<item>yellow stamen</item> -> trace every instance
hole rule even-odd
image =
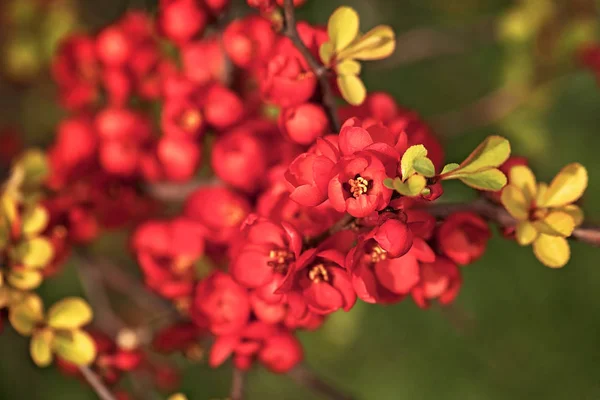
[[[313,266],[309,272],[309,279],[316,283],[318,283],[322,281],[329,282],[329,276],[327,271],[323,264],[319,264],[314,266]]]
[[[357,198],[361,195],[367,193],[368,189],[368,186],[369,182],[364,178],[358,175],[355,179],[351,179],[347,182],[350,186],[350,191],[352,194],[354,198]]]

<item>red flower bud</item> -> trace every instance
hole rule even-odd
[[[208,123],[218,129],[221,130],[228,128],[240,121],[244,114],[244,104],[237,94],[229,89],[219,85],[213,85],[208,91],[205,96],[204,103],[204,114]]]
[[[206,13],[201,7],[198,0],[160,0],[159,7],[158,23],[159,29],[164,36],[177,43],[181,44],[187,42],[197,35],[201,34],[205,27],[207,22],[207,17]]]
[[[128,37],[123,30],[116,26],[111,26],[101,31],[96,40],[96,49],[99,60],[110,66],[121,66],[127,62],[131,54],[131,44]]]
[[[266,151],[261,140],[244,129],[238,129],[218,137],[213,146],[211,164],[217,176],[227,183],[239,189],[249,192],[254,192],[263,184],[267,170],[266,160],[267,162]]]
[[[183,140],[166,137],[160,140],[157,147],[157,156],[163,169],[166,179],[176,181],[185,181],[191,179],[195,173],[200,163],[201,153],[199,145],[189,140]]]
[[[310,145],[319,137],[324,135],[328,131],[329,121],[323,107],[312,103],[306,103],[283,110],[279,118],[279,126],[282,133],[295,142],[305,145]]]
[[[317,81],[315,76],[299,53],[292,51],[288,54],[277,54],[273,57],[261,68],[259,80],[261,92],[266,101],[271,102],[282,107],[289,107],[307,102],[313,95],[316,87]]]
[[[303,360],[303,352],[301,344],[295,336],[288,332],[281,332],[283,333],[268,338],[265,342],[258,355],[261,362],[266,368],[275,373],[286,373]]]
[[[223,33],[223,43],[225,50],[233,63],[242,68],[249,68],[258,65],[268,56],[275,41],[276,36],[269,21],[261,16],[251,15],[241,19],[235,20],[229,24]]]
[[[184,214],[188,217],[204,226],[207,232],[206,239],[218,243],[226,243],[238,234],[241,225],[248,215],[250,211],[250,205],[245,198],[234,192],[224,187],[218,186],[207,186],[199,189],[190,195],[187,200],[184,207]]]
[[[418,306],[422,308],[428,307],[431,300],[438,299],[440,304],[448,304],[452,302],[458,294],[462,281],[459,269],[453,262],[444,257],[438,256],[434,262],[421,265],[421,279],[418,285],[411,292],[413,299]]]
[[[491,232],[487,223],[477,214],[470,212],[458,212],[450,215],[446,219],[439,227],[437,233],[437,240],[440,251],[451,260],[460,265],[467,265],[479,259],[484,253],[486,248],[487,242],[491,237]]]

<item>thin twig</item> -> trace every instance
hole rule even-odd
[[[230,395],[230,400],[243,400],[244,396],[245,386],[245,381],[246,373],[240,369],[233,367],[233,374]]]
[[[289,377],[300,386],[306,387],[315,393],[322,395],[322,396],[331,400],[352,400],[354,397],[341,392],[337,389],[317,376],[314,372],[304,365],[300,365],[292,369],[288,374]]]
[[[502,206],[481,197],[471,202],[463,203],[435,203],[426,207],[428,212],[437,217],[445,217],[453,213],[463,211],[471,211],[491,221],[495,222],[502,227],[515,227],[518,221],[511,216]],[[600,246],[600,226],[584,225],[575,229],[569,239],[578,241],[595,246]]]
[[[85,366],[80,366],[79,369],[82,374],[86,380],[96,393],[101,400],[118,400],[112,393],[104,384],[98,375],[93,372],[89,367]]]
[[[284,0],[284,6],[285,28],[284,33],[292,42],[305,59],[318,80],[321,91],[323,105],[326,110],[331,123],[331,127],[334,132],[339,132],[340,128],[340,122],[337,112],[337,108],[334,95],[329,80],[328,69],[317,60],[303,42],[298,34],[296,26],[295,12],[293,0]]]

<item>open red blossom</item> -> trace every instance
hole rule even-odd
[[[191,316],[194,321],[199,321],[202,327],[207,320],[209,330],[216,335],[224,335],[236,333],[240,330],[248,323],[251,311],[248,293],[246,289],[233,280],[231,276],[219,271],[216,271],[201,281],[197,286],[190,312]]]
[[[184,215],[201,224],[206,232],[205,237],[210,241],[217,243],[226,243],[239,234],[239,230],[243,222],[247,217],[250,211],[250,206],[246,198],[229,189],[222,186],[207,186],[199,189],[192,193],[188,198],[184,207]]]
[[[484,254],[487,243],[491,236],[491,232],[487,223],[477,214],[470,212],[456,212],[447,217],[437,230],[437,241],[439,249],[444,255],[459,265],[467,265],[477,260]]]
[[[241,247],[238,254],[230,265],[230,274],[241,284],[250,288],[255,288],[267,284],[274,279],[275,274],[285,275],[289,267],[299,256],[302,249],[302,238],[295,228],[286,223],[277,224],[267,220],[260,219],[245,227],[243,235]]]
[[[175,98],[165,101],[161,116],[161,125],[162,131],[165,135],[177,139],[190,140],[199,139],[204,131],[206,122],[199,106],[196,102],[183,98]]]
[[[133,235],[132,246],[144,275],[146,284],[163,296],[170,299],[175,299],[191,295],[193,288],[195,275],[194,264],[204,253],[204,241],[201,228],[197,223],[181,218],[170,221],[150,221],[140,226]]]
[[[176,43],[182,44],[187,42],[203,31],[207,22],[207,15],[201,5],[199,0],[160,0],[159,4],[158,25],[160,32],[169,39]]]
[[[223,32],[223,43],[225,50],[232,61],[238,66],[242,68],[248,68],[258,66],[270,53],[276,39],[276,35],[271,25],[271,22],[265,18],[254,15],[250,15],[243,18],[232,21]]]
[[[291,163],[285,176],[294,188],[290,195],[291,199],[304,206],[316,206],[322,203],[327,199],[327,195],[329,182],[332,176],[334,166],[339,158],[339,149],[327,139],[317,139],[317,143],[310,148],[309,151],[300,155]]]
[[[279,117],[279,126],[282,133],[292,140],[300,144],[309,145],[313,143],[317,138],[322,136],[327,132],[329,125],[329,120],[322,106],[312,103],[305,103],[297,106],[288,108],[282,111]]]
[[[387,176],[385,166],[374,153],[367,151],[362,151],[339,161],[333,171],[333,175],[328,185],[328,197],[334,209],[340,212],[346,212],[357,218],[364,217],[375,211],[382,210],[388,205],[392,195],[392,191],[383,185],[383,181]]]
[[[212,150],[211,159],[211,164],[217,176],[227,183],[237,188],[247,192],[254,192],[263,184],[267,169],[267,150],[264,142],[250,131],[244,128],[239,128],[219,136],[215,142]]]
[[[344,266],[345,253],[341,247],[349,247],[353,240],[353,232],[343,231],[326,241],[318,248],[310,249],[302,253],[293,266],[289,269],[285,280],[276,293],[284,294],[291,292],[302,295],[310,311],[320,314],[329,314],[339,309],[350,310],[356,301],[356,294],[353,289],[349,275]]]
[[[432,300],[437,299],[439,303],[444,305],[452,302],[458,294],[462,281],[459,269],[455,263],[448,259],[439,255],[434,262],[421,264],[421,278],[417,286],[414,287],[411,293],[414,301],[420,308],[427,308]]]

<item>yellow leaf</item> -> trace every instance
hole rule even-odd
[[[377,60],[385,58],[391,55],[395,49],[395,35],[393,30],[390,26],[384,25],[379,25],[374,28],[358,39],[348,48],[338,54],[339,59]]]
[[[509,172],[509,179],[510,185],[519,188],[525,197],[528,204],[532,203],[535,198],[537,190],[536,184],[536,179],[532,171],[526,166],[519,165],[511,168]]]
[[[31,268],[44,268],[52,259],[54,255],[54,250],[50,241],[43,237],[36,237],[21,243],[18,247],[19,261],[23,263],[24,266]]]
[[[435,176],[435,167],[433,163],[429,158],[426,157],[416,158],[413,164],[413,168],[420,174],[428,178]]]
[[[14,329],[22,335],[29,336],[37,325],[43,322],[43,304],[40,298],[36,295],[30,294],[17,303],[12,306],[9,311],[9,320]]]
[[[469,186],[478,190],[491,191],[499,191],[506,185],[507,179],[503,172],[496,168],[484,170],[470,173],[466,175],[458,175],[457,177],[464,183]]]
[[[337,77],[337,82],[342,96],[349,104],[357,106],[363,103],[366,97],[366,89],[363,83],[360,78],[354,75],[341,75]]]
[[[507,139],[499,136],[489,136],[460,164],[460,168],[455,169],[447,173],[447,175],[465,175],[487,169],[498,167],[506,161],[510,155],[510,144]]]
[[[80,330],[76,330],[72,331],[61,331],[56,333],[53,343],[53,349],[57,356],[67,361],[79,366],[85,366],[91,364],[94,360],[96,356],[96,349],[94,341],[88,333]]]
[[[10,271],[7,277],[9,284],[15,288],[20,290],[27,291],[32,290],[40,286],[43,280],[43,275],[39,271],[33,270],[28,270],[24,268]]]
[[[176,394],[175,394],[169,397],[168,400],[187,400],[187,397],[184,395],[180,393]]]
[[[515,218],[518,220],[527,220],[529,217],[530,206],[521,190],[511,184],[504,188],[501,194],[501,201],[506,210]]]
[[[539,205],[544,197],[546,192],[549,186],[545,183],[541,182],[537,184],[536,197],[535,195],[536,203]]]
[[[523,246],[531,244],[538,236],[538,232],[530,221],[526,220],[520,222],[516,227],[515,236],[518,243]]]
[[[421,144],[411,146],[407,149],[402,157],[401,162],[401,168],[402,180],[405,181],[417,171],[414,168],[414,164],[415,160],[419,158],[426,157],[428,153],[427,149]]]
[[[357,12],[353,9],[347,6],[343,6],[336,9],[329,19],[327,29],[330,41],[332,45],[334,53],[338,53],[352,43],[357,36],[359,31],[359,17]]]
[[[572,233],[575,227],[575,222],[569,214],[559,211],[552,211],[542,219],[534,222],[535,228],[541,233],[553,236],[569,237]]]
[[[539,205],[542,207],[560,207],[571,203],[577,200],[581,197],[588,185],[588,177],[587,170],[580,163],[573,163],[564,167],[556,176],[550,184]]]
[[[76,329],[90,322],[94,316],[91,308],[83,299],[71,297],[73,298],[66,298],[53,305],[48,311],[47,320],[48,325],[55,329]]]
[[[570,257],[570,250],[569,245],[566,239],[562,237],[552,236],[541,234],[537,238],[533,243],[533,247],[534,253],[540,262],[551,268],[561,268],[567,263]]]
[[[15,221],[18,213],[17,206],[15,199],[7,194],[3,194],[0,200],[0,205],[1,207],[0,212],[6,219],[6,220],[9,225],[8,227],[10,228],[10,224]]]
[[[324,65],[329,65],[334,55],[333,47],[331,43],[329,42],[325,42],[320,46],[319,50],[319,54],[320,58]]]
[[[48,162],[44,152],[38,149],[29,150],[22,155],[15,165],[17,168],[23,168],[25,175],[23,184],[33,186],[41,184],[46,177],[49,171]]]
[[[399,179],[394,180],[394,189],[401,194],[405,196],[415,197],[421,195],[423,190],[426,186],[426,179],[421,175],[413,175],[407,179],[406,182],[403,182]]]
[[[573,219],[576,227],[582,224],[584,220],[584,214],[580,207],[579,207],[575,205],[571,204],[564,207],[557,209],[557,211],[561,211],[570,215]]]
[[[51,329],[44,329],[33,334],[30,344],[30,354],[35,364],[40,367],[45,367],[51,364],[53,358],[52,349],[52,343],[54,335]]]
[[[357,61],[351,60],[344,60],[336,65],[335,68],[336,72],[340,75],[359,75],[361,71],[361,65]]]
[[[46,227],[49,219],[49,215],[47,211],[42,205],[37,205],[27,210],[23,215],[22,226],[23,234],[29,237],[36,235],[42,232]]]

